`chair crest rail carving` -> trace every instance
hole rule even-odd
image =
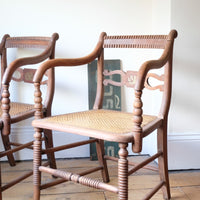
[[[6,41],[5,48],[39,48],[37,47],[44,49],[48,46],[52,45],[51,44],[51,43],[48,37],[8,37]]]
[[[103,47],[106,48],[153,48],[164,49],[166,44],[167,40],[166,40],[168,36],[164,35],[126,35],[124,36],[105,36],[104,39],[104,43]]]

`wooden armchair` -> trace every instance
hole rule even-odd
[[[34,104],[29,104],[22,102],[10,102],[9,98],[10,94],[9,87],[11,80],[21,82],[29,83],[33,83],[33,77],[36,69],[24,68],[28,65],[37,64],[47,59],[54,59],[55,43],[59,36],[56,32],[50,37],[10,37],[9,35],[5,35],[2,40],[0,45],[1,65],[1,78],[2,82],[1,87],[1,108],[0,112],[1,118],[0,120],[1,124],[1,134],[3,143],[5,150],[0,153],[0,158],[7,156],[9,162],[11,166],[15,166],[15,161],[13,153],[26,148],[33,149],[33,141],[29,141],[29,142],[25,144],[21,144],[10,140],[9,136],[11,133],[11,124],[27,119],[34,116]],[[51,107],[54,91],[54,69],[51,69],[46,72],[46,80],[41,83],[46,84],[47,88],[46,99],[42,108],[42,113],[46,116],[51,116]],[[34,51],[33,56],[17,58],[7,66],[7,56],[9,48],[38,49]],[[1,187],[1,192],[10,187],[29,176],[33,174],[31,172]],[[52,136],[51,131],[47,130],[44,133],[44,140],[47,147],[52,147],[53,145]],[[53,152],[47,154],[51,167],[56,168],[55,160]],[[17,77],[13,76],[14,73],[17,73]],[[35,51],[37,51],[37,55],[35,55]]]
[[[160,177],[160,181],[157,186],[150,191],[142,200],[150,199],[162,187],[164,199],[170,199],[170,191],[168,173],[167,148],[167,121],[171,95],[172,75],[172,66],[173,46],[174,40],[177,36],[177,32],[173,30],[167,35],[141,35],[119,36],[107,36],[105,32],[101,34],[98,44],[92,53],[85,57],[73,59],[56,59],[45,62],[38,69],[34,77],[35,91],[35,119],[32,124],[35,128],[34,157],[34,200],[40,200],[40,190],[67,181],[71,181],[98,189],[103,189],[118,194],[118,199],[123,200],[128,199],[128,176],[145,166],[153,160],[158,158],[158,168],[153,169],[159,171]],[[42,78],[46,71],[55,67],[62,66],[70,67],[84,65],[97,58],[97,90],[93,110],[54,116],[45,118],[42,112],[42,102],[40,86]],[[41,165],[41,132],[46,129],[53,130],[82,135],[93,138],[88,140],[53,148],[46,150],[53,152],[77,146],[96,142],[97,153],[99,162],[99,166],[77,174],[65,171],[58,170],[46,167]],[[164,49],[160,59],[147,61],[142,64],[137,73],[132,71],[125,72],[121,71],[104,71],[104,50],[107,48],[135,48]],[[133,111],[132,113],[102,109],[102,104],[104,92],[104,85],[111,84],[118,86],[126,86],[134,88],[135,99],[133,103]],[[158,152],[143,162],[138,164],[131,163],[127,161],[128,152],[127,147],[130,142],[132,145],[132,151],[137,153],[142,151],[143,138],[150,134],[157,129]],[[153,90],[160,89],[163,93],[160,111],[157,116],[143,115],[143,109],[142,94],[145,87]],[[106,161],[108,159],[118,162],[118,187],[108,184],[109,179]],[[104,155],[104,140],[111,141],[119,143],[119,158],[114,158]],[[41,184],[41,172],[48,173],[61,178],[51,183]],[[86,177],[87,174],[100,170],[102,171],[103,182]],[[151,87],[148,78],[153,76],[158,78],[163,81],[163,85]],[[120,74],[122,82],[114,82],[108,79],[112,74]],[[164,67],[164,75],[158,76],[149,72],[153,69],[159,69]],[[131,76],[136,76],[136,82],[134,83],[129,81]],[[128,168],[130,164],[132,168]]]

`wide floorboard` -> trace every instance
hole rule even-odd
[[[44,190],[41,193],[41,200],[117,200],[117,196],[113,193],[101,191],[83,186],[71,182],[67,182]],[[191,170],[189,171],[171,171],[169,177],[170,175],[170,184],[172,196],[172,200],[200,200],[200,170]],[[129,200],[139,200],[143,198],[145,193],[149,191],[159,180],[158,173],[143,169],[137,172],[129,177]],[[3,192],[3,200],[33,200],[33,194],[32,177],[30,177],[13,187]],[[15,167],[11,167],[5,162],[1,163],[2,173],[2,180],[3,184],[7,182],[13,178],[18,176],[22,174],[23,172],[28,171],[32,168],[32,161],[25,161],[23,162],[18,162]],[[87,158],[82,159],[72,159],[58,160],[57,162],[58,168],[63,169],[67,169],[67,171],[78,172],[88,169],[90,167],[97,165],[97,161],[91,161]],[[117,183],[117,164],[112,161],[108,161],[109,171],[111,182],[109,183],[116,185]],[[128,158],[132,161],[138,162],[146,158],[143,156],[135,156]],[[162,193],[160,190],[151,200],[162,200]],[[46,182],[51,181],[52,177],[45,174],[42,180]],[[92,174],[91,173],[90,177],[97,178],[101,177],[100,172],[96,172]],[[156,163],[152,163],[152,165],[156,165]]]

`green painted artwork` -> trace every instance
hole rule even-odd
[[[107,85],[104,89],[103,109],[120,110],[121,110],[121,88],[116,86],[111,85]],[[89,64],[88,65],[88,75],[89,95],[89,109],[92,109],[95,100],[96,92],[97,81],[96,78],[97,66],[97,62],[96,60]],[[106,155],[113,156],[117,156],[118,154],[119,146],[118,148],[118,143],[105,141],[105,151]],[[120,70],[120,60],[105,60],[104,63],[104,69],[108,69],[110,71],[116,70]],[[90,145],[90,154],[91,160],[96,160],[97,158],[96,150],[96,146],[94,142],[93,144]],[[117,82],[120,82],[120,75],[110,75],[112,76],[108,77],[110,79]]]

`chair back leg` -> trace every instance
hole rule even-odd
[[[46,149],[52,148],[53,146],[53,142],[52,131],[50,130],[45,129],[44,131],[43,129],[45,141],[45,145]],[[54,169],[58,168],[56,166],[56,164],[55,155],[53,151],[48,153],[47,152],[47,156],[49,163],[50,167]]]
[[[0,200],[2,200],[2,182],[1,169],[1,161],[0,163]]]
[[[5,151],[12,149],[11,148],[9,136],[5,135],[4,136],[1,132],[2,138],[2,139]],[[16,165],[15,160],[13,154],[14,153],[11,153],[7,154],[8,161],[10,165],[11,166],[15,166]]]
[[[157,135],[157,139],[158,151],[160,151],[164,153],[158,158],[159,172],[161,181],[164,181],[165,183],[166,184],[162,187],[163,195],[164,199],[169,199],[171,198],[170,189],[169,181],[168,168],[168,161],[167,144],[167,122],[164,122],[167,120],[164,120],[163,125],[162,127],[158,128]]]
[[[98,142],[96,142],[96,146],[98,159],[99,163],[103,168],[101,171],[102,171],[102,175],[103,181],[107,183],[108,181],[109,183],[109,176],[107,166],[106,160],[104,158],[105,153],[104,146],[104,141],[102,140],[98,140]]]

